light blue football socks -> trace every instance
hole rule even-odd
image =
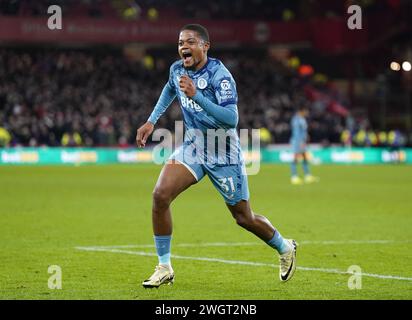
[[[297,163],[293,161],[291,164],[291,169],[292,177],[299,175],[297,173]]]
[[[170,265],[170,259],[171,255],[170,251],[171,247],[171,235],[162,236],[158,236],[154,235],[156,249],[159,261],[159,264],[164,265]]]
[[[304,174],[305,176],[310,175],[309,165],[308,161],[303,161],[302,165],[303,167]]]
[[[279,254],[283,254],[291,250],[291,247],[289,241],[285,240],[280,233],[276,230],[275,231],[273,238],[266,243],[273,248],[278,251]]]
[[[309,161],[303,161],[302,164],[303,169],[304,173],[305,176],[310,175]],[[291,164],[291,171],[292,177],[296,176],[298,175],[297,170],[297,163],[293,161]]]
[[[159,264],[164,265],[171,265],[170,257],[171,259],[171,236],[154,236],[157,255],[158,255]],[[266,243],[270,246],[279,252],[279,254],[283,254],[287,252],[291,249],[289,242],[283,238],[281,234],[276,230],[273,237]]]

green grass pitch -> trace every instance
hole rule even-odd
[[[284,236],[294,238],[301,244],[298,250],[298,269],[291,282],[279,283],[278,276],[277,259],[273,250],[263,244],[253,235],[237,226],[225,206],[221,197],[207,178],[184,193],[173,203],[174,228],[172,254],[181,257],[173,259],[176,280],[174,285],[151,290],[142,288],[141,282],[152,273],[157,261],[154,253],[151,224],[151,193],[161,168],[154,165],[120,165],[116,166],[96,166],[0,167],[0,299],[253,299],[412,299],[412,166],[313,166],[314,173],[321,177],[321,183],[312,185],[295,186],[289,185],[289,168],[285,165],[263,165],[259,175],[248,177],[253,210],[268,217]],[[348,290],[349,275],[345,273],[351,265],[358,265],[363,273],[361,290]],[[49,265],[59,265],[62,271],[62,289],[48,289]],[[79,249],[92,246],[91,251]],[[197,260],[210,257],[209,261]]]

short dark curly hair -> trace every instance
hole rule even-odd
[[[209,34],[207,29],[203,26],[199,24],[187,24],[180,29],[180,32],[184,30],[189,30],[197,32],[198,34],[204,41],[209,42]]]

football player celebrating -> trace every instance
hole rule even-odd
[[[186,132],[183,144],[175,150],[163,167],[153,192],[152,219],[155,245],[159,261],[152,276],[143,282],[143,287],[152,288],[174,281],[174,273],[171,264],[172,217],[170,207],[172,201],[181,193],[207,175],[223,197],[228,208],[238,225],[253,233],[277,251],[280,257],[280,281],[287,281],[293,276],[296,266],[296,244],[294,240],[284,239],[266,218],[253,212],[250,204],[247,177],[238,135],[236,130],[238,119],[236,84],[231,74],[221,61],[207,56],[210,46],[208,30],[201,25],[191,24],[183,27],[180,31],[178,43],[178,52],[181,58],[171,65],[169,78],[147,122],[138,129],[136,139],[138,147],[144,147],[149,136],[153,132],[155,123],[177,96],[183,115]],[[219,130],[225,132],[224,137],[217,138],[226,141],[229,136],[230,146],[218,144],[218,156],[206,150],[205,143],[209,130]]]

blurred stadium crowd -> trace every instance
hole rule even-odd
[[[169,65],[177,58],[175,49],[161,48],[148,50],[144,56],[132,60],[122,49],[112,47],[88,47],[81,49],[70,49],[53,46],[20,46],[0,47],[0,146],[133,146],[137,127],[146,121],[167,79]],[[212,49],[211,56],[221,59],[235,77],[239,99],[239,128],[261,128],[261,139],[264,144],[275,143],[284,144],[289,142],[290,132],[290,120],[297,106],[305,103],[310,109],[309,130],[310,142],[325,145],[336,144],[366,146],[388,146],[397,147],[412,143],[412,138],[397,130],[375,131],[365,116],[352,115],[346,107],[347,97],[322,75],[314,73],[310,65],[299,65],[297,57],[291,56],[287,64],[270,56],[270,52],[262,48],[248,48],[226,49]],[[277,20],[281,21],[300,20],[323,16],[331,17],[342,15],[348,4],[360,4],[365,12],[392,10],[395,17],[405,0],[352,0],[342,1],[320,0],[279,1],[263,0],[247,0],[173,1],[145,0],[135,1],[113,0],[0,0],[0,16],[34,17],[47,14],[47,6],[55,4],[60,5],[66,16],[94,18],[133,19],[185,18]],[[159,126],[173,130],[175,121],[181,119],[180,109],[175,102],[168,112],[159,121]]]
[[[134,145],[135,129],[146,121],[167,79],[169,66],[174,55],[167,51],[159,50],[139,61],[129,60],[122,52],[111,50],[23,49],[0,49],[0,125],[3,129],[0,138],[3,145],[18,146],[127,146]],[[326,85],[298,74],[295,70],[269,58],[257,59],[255,53],[240,52],[223,52],[215,54],[228,66],[236,79],[239,98],[239,128],[261,128],[263,143],[288,143],[290,135],[290,120],[298,103],[310,106],[310,142],[327,145],[333,143],[353,143],[359,145],[376,145],[388,142],[373,138],[367,119],[355,119],[330,109],[321,99],[313,99],[306,92],[309,85],[317,91],[332,95],[331,89]],[[174,130],[174,121],[182,118],[176,102],[160,121],[159,126]],[[366,132],[364,136],[355,135],[359,131]],[[345,129],[351,130],[349,137]]]

